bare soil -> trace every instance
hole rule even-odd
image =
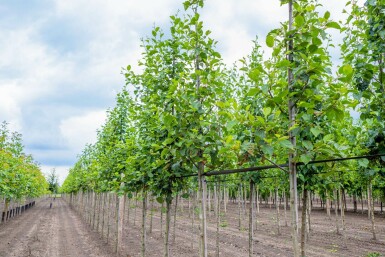
[[[24,213],[20,216],[15,218],[4,224],[0,225],[0,257],[71,257],[103,257],[112,256],[109,249],[96,233],[91,231],[74,211],[70,209],[68,205],[63,199],[57,198],[53,203],[52,209],[49,208],[50,200],[46,199],[37,202],[35,206]]]
[[[56,199],[52,209],[49,209],[49,200],[45,199],[39,202],[32,208],[22,215],[0,226],[0,257],[51,257],[66,256],[93,257],[116,256],[112,250],[115,243],[115,234],[113,222],[109,223],[111,229],[109,233],[108,244],[105,231],[102,239],[98,233],[91,230],[90,226],[62,199]],[[377,241],[372,240],[371,225],[366,213],[362,214],[350,212],[346,213],[346,231],[341,235],[336,235],[334,211],[330,220],[327,216],[326,212],[315,208],[312,212],[311,219],[311,231],[306,256],[347,256],[351,257],[378,256],[385,256],[385,220],[384,215],[376,214],[376,221]],[[255,233],[254,248],[254,256],[293,256],[291,244],[290,227],[285,225],[284,210],[280,209],[281,229],[281,235],[277,235],[276,215],[274,206],[270,208],[265,205],[260,210],[258,217],[258,229]],[[220,256],[236,257],[248,256],[248,215],[242,213],[242,227],[238,228],[238,204],[230,203],[225,214],[222,204],[220,234]],[[178,257],[199,256],[198,237],[198,218],[195,214],[194,229],[192,229],[192,221],[185,201],[182,211],[178,206],[175,239],[173,243],[173,218],[171,222],[170,249],[170,255]],[[135,208],[131,205],[125,212],[125,225],[123,237],[124,242],[120,256],[129,257],[140,256],[141,238],[141,209],[137,206],[135,215]],[[158,204],[154,210],[152,234],[149,230],[150,222],[150,214],[147,218],[147,235],[146,256],[163,256],[163,239],[160,228],[160,214]],[[215,256],[216,221],[213,211],[208,216],[208,234],[209,256]],[[290,226],[289,213],[287,211],[287,221]],[[165,220],[164,214],[163,227],[164,232]],[[111,221],[115,220],[112,214]],[[136,218],[134,227],[134,216]]]
[[[383,215],[376,215],[376,223],[377,241],[372,240],[371,223],[367,218],[367,214],[349,212],[345,213],[346,217],[346,231],[343,232],[340,219],[341,236],[336,234],[334,209],[330,218],[326,216],[326,211],[319,208],[313,210],[311,214],[311,229],[306,256],[340,256],[358,257],[365,256],[385,256],[385,219]],[[274,206],[270,209],[267,205],[261,207],[258,216],[258,228],[254,236],[254,256],[293,256],[290,232],[290,214],[287,210],[287,227],[284,217],[284,212],[281,207],[280,211],[281,235],[277,235],[276,211]],[[227,206],[227,213],[221,212],[220,241],[220,256],[248,256],[248,214],[242,214],[242,226],[239,230],[238,221],[238,204],[232,203]],[[170,237],[171,247],[170,256],[186,257],[199,255],[198,234],[198,218],[194,222],[194,233],[192,233],[192,221],[188,214],[188,209],[185,205],[183,212],[178,208],[175,241],[173,243],[173,215],[171,220]],[[124,235],[124,256],[140,256],[141,222],[141,209],[137,209],[135,226],[133,226],[133,219],[135,211],[131,205],[129,224],[126,217]],[[153,228],[152,233],[147,232],[146,256],[162,256],[163,250],[163,239],[160,232],[160,214],[157,210],[153,217]],[[208,220],[208,232],[209,256],[216,256],[216,219],[212,210]],[[147,229],[149,228],[150,218],[147,218]],[[165,219],[162,226],[164,230]]]

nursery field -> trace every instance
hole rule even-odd
[[[64,199],[58,198],[54,201],[52,209],[48,208],[51,201],[48,197],[37,202],[35,206],[20,216],[2,225],[0,231],[0,256],[3,257],[84,256],[100,257],[105,256],[118,256],[113,252],[116,241],[114,226],[115,215],[112,208],[108,211],[104,209],[105,230],[102,236],[100,232],[102,223],[103,211],[95,212],[95,217],[99,217],[98,229],[92,229],[83,216],[73,208]],[[346,204],[350,211],[345,212],[346,224],[346,230],[341,235],[336,235],[335,216],[328,217],[325,210],[321,210],[315,201],[311,214],[311,230],[308,242],[308,256],[383,256],[385,252],[385,215],[379,213],[379,205],[376,209],[377,231],[378,240],[372,240],[371,227],[366,211],[362,214],[360,210],[355,214],[352,210],[352,204]],[[253,256],[292,256],[290,227],[286,225],[284,211],[280,212],[281,229],[279,236],[277,232],[276,211],[274,204],[260,204],[260,211],[257,215],[257,227],[254,238],[254,251]],[[219,256],[249,256],[248,249],[248,228],[247,215],[241,207],[241,229],[239,229],[239,204],[230,201],[227,205],[226,212],[221,212],[220,217],[219,250]],[[194,217],[194,224],[192,217],[192,207],[189,211],[187,201],[179,205],[176,213],[175,236],[174,242],[174,223],[175,205],[172,209],[173,217],[171,221],[170,244],[170,256],[198,256],[199,251],[198,240],[198,217]],[[139,206],[135,206],[135,201],[131,201],[126,207],[124,213],[123,241],[119,256],[140,256],[141,250],[140,240],[142,232],[142,211]],[[146,256],[161,256],[163,249],[164,221],[160,211],[160,204],[153,204],[153,216],[149,211],[146,220]],[[216,256],[216,217],[213,209],[208,215],[208,256]],[[110,227],[108,239],[106,230]],[[115,204],[111,201],[111,207]]]
[[[342,221],[339,216],[340,235],[336,234],[336,220],[334,207],[329,218],[326,214],[326,210],[322,209],[319,201],[314,200],[311,213],[310,230],[307,247],[307,256],[382,256],[385,252],[385,215],[380,214],[380,206],[376,205],[375,212],[377,240],[372,240],[371,225],[365,208],[354,213],[352,202],[348,200],[346,206],[349,211],[345,211],[345,230],[341,227]],[[279,206],[280,231],[278,235],[276,206],[271,202],[264,202],[259,204],[259,211],[256,215],[257,224],[255,228],[253,243],[254,247],[253,256],[292,256],[289,214],[287,209],[286,219],[283,203]],[[246,208],[234,200],[227,203],[225,213],[223,200],[221,206],[219,226],[219,256],[249,256],[248,210],[250,202],[246,202]],[[193,203],[181,198],[175,212],[175,202],[171,208],[170,235],[170,256],[199,256],[199,217],[193,213]],[[73,201],[73,207],[79,210],[79,214],[101,235],[104,242],[108,242],[111,251],[115,250],[117,234],[116,197],[110,193],[109,204],[99,204],[99,200],[90,205],[80,205],[80,201]],[[142,217],[141,201],[126,199],[123,218],[123,224],[122,241],[119,252],[122,256],[141,256]],[[165,215],[160,212],[162,206],[158,203],[149,201],[146,210],[145,229],[146,233],[145,256],[161,256],[163,251],[165,226]],[[207,214],[208,256],[217,256],[217,219],[213,208]],[[95,206],[95,212],[88,207]],[[241,219],[241,227],[238,226]]]

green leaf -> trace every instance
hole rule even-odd
[[[305,22],[305,21],[302,15],[297,15],[295,18],[295,22],[297,26],[297,27],[301,27]]]
[[[326,25],[327,28],[332,28],[340,30],[341,29],[340,25],[336,22],[332,21],[333,22],[328,22]]]
[[[289,140],[283,140],[279,142],[280,145],[286,148],[292,149],[294,148],[292,144]]]
[[[304,164],[308,164],[311,160],[311,156],[308,154],[304,154],[300,156],[300,161],[304,163]]]
[[[359,166],[364,167],[368,167],[369,163],[369,160],[365,158],[366,159],[359,159],[358,162]]]
[[[163,145],[167,145],[172,143],[173,141],[174,143],[174,139],[172,138],[166,138],[168,139],[164,140]]]
[[[309,141],[302,141],[302,145],[307,149],[309,150],[313,150],[313,144]]]
[[[347,76],[351,76],[353,73],[353,69],[351,65],[347,64],[343,65],[339,70],[339,72]]]
[[[273,147],[272,147],[268,145],[263,145],[261,146],[261,150],[262,150],[264,154],[268,155],[272,155],[274,150]]]
[[[274,38],[270,33],[268,36],[267,34],[266,41],[266,45],[271,48],[274,46],[275,39]]]
[[[316,137],[323,132],[322,130],[316,127],[315,128],[311,128],[310,130],[312,134]]]
[[[270,107],[267,107],[263,108],[263,113],[266,118],[271,112],[271,108]]]
[[[326,11],[324,15],[324,19],[328,20],[330,17],[330,12],[328,11]]]
[[[247,92],[247,96],[254,96],[258,93],[259,89],[260,88],[254,87],[252,88],[250,88],[248,94]]]
[[[164,198],[162,197],[158,197],[157,196],[156,201],[161,204],[164,202]]]

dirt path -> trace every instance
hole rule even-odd
[[[92,232],[73,210],[71,210],[66,202],[61,199],[56,199],[52,209],[49,209],[49,199],[38,202],[34,208],[32,208],[22,215],[4,225],[0,225],[0,257],[68,257],[72,256],[81,257],[102,257],[113,256],[108,247],[98,236],[95,232]]]

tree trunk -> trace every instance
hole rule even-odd
[[[111,197],[110,193],[107,193],[108,202],[107,209],[107,243],[109,242],[109,238],[110,226],[110,219],[111,203]]]
[[[122,196],[119,196],[118,215],[118,229],[117,244],[117,248],[116,250],[118,254],[121,250],[123,245],[123,237],[124,219],[125,201],[125,195],[120,195]],[[124,186],[124,183],[123,184]]]
[[[96,206],[97,198],[97,194],[94,192],[93,191],[93,195],[92,200],[93,198],[92,206],[93,204],[92,209],[93,213],[92,218],[92,228],[95,229],[96,212]]]
[[[344,211],[347,211],[347,205],[346,194],[344,188],[341,189],[343,200],[343,205]]]
[[[364,195],[362,187],[361,188],[361,213],[364,214],[364,205],[363,201],[364,199],[363,195]]]
[[[249,257],[252,257],[253,255],[253,245],[254,237],[253,239],[254,233],[254,227],[253,229],[254,221],[254,216],[255,210],[254,212],[255,200],[255,185],[253,181],[251,179],[250,181],[250,193],[249,220]]]
[[[144,189],[143,191],[143,195],[142,208],[142,224],[141,247],[141,257],[145,257],[146,253],[146,218],[147,212],[146,214],[147,208],[147,193]]]
[[[311,191],[306,192],[308,193],[308,197],[306,198],[308,198],[307,211],[307,241],[310,235],[311,227],[311,222],[310,218],[311,216],[312,206]]]
[[[374,217],[374,203],[372,193],[372,182],[370,179],[368,187],[368,200],[370,208],[371,221],[372,227],[372,232],[373,236],[372,239],[375,240],[376,240],[375,222]]]
[[[151,203],[150,208],[150,224],[149,233],[152,234],[153,224],[153,220],[154,204],[154,198],[151,194],[151,198],[150,203]]]
[[[340,232],[339,226],[338,209],[337,204],[338,200],[338,196],[336,188],[334,191],[334,196],[335,208],[334,206],[335,211],[336,223],[335,221],[336,225],[336,232],[339,236]]]
[[[280,221],[280,217],[279,202],[278,197],[279,199],[278,188],[276,188],[275,191],[275,200],[276,210],[277,226],[277,234],[280,235],[281,235]]]
[[[297,190],[297,186],[296,165],[295,160],[296,154],[293,150],[289,150],[289,156],[290,190],[290,207],[292,219],[292,228],[291,232],[292,236],[293,249],[294,257],[299,257],[298,242],[298,225]],[[292,128],[296,125],[296,105],[293,99],[289,99],[288,103],[289,121],[289,139],[295,150],[296,146],[296,136],[293,132]],[[291,31],[293,28],[293,0],[289,0],[288,6],[289,8],[289,18],[288,31]],[[292,88],[294,80],[293,75],[292,69],[290,66],[288,69],[288,88],[289,94],[293,91]],[[293,61],[293,40],[291,35],[288,45],[288,59],[291,64]]]
[[[220,197],[221,193],[220,188],[220,182],[218,182],[218,186],[216,188],[216,197],[217,195],[216,202],[216,238],[216,256],[219,257],[220,255],[219,239],[219,235],[220,219]]]
[[[207,198],[208,203],[207,205],[208,215],[211,216],[211,191],[209,187],[208,190],[208,200]],[[214,189],[215,191],[215,188]]]
[[[368,219],[372,218],[371,217],[371,206],[370,208],[371,202],[370,189],[369,187],[370,181],[367,188],[367,203],[368,215]]]
[[[224,198],[223,196],[224,201],[223,199],[224,205],[224,212],[226,215],[227,211],[227,201],[228,199],[226,187],[225,186],[223,190]]]
[[[257,204],[257,213],[259,213],[260,212],[259,199],[260,198],[259,193],[259,187],[257,184],[256,188],[257,192],[256,200]]]
[[[175,243],[176,235],[176,223],[177,215],[178,199],[178,195],[176,195],[175,200],[175,204],[174,217],[173,232],[173,243]]]
[[[286,227],[288,226],[287,221],[287,214],[286,216],[287,208],[286,206],[287,202],[286,191],[284,190],[282,194],[283,196],[283,208],[284,212],[285,226]]]
[[[191,243],[191,248],[194,249],[194,227],[195,215],[196,199],[194,195],[193,194],[192,205],[192,224],[191,229],[192,227],[192,234],[191,232],[192,236]]]
[[[169,257],[169,233],[170,229],[171,213],[171,202],[172,200],[171,195],[167,197],[166,202],[166,224],[164,238],[164,257]],[[163,207],[163,204],[162,205]]]
[[[307,198],[308,196],[307,189],[307,185],[305,181],[305,183],[303,192],[302,196],[303,195],[302,217],[301,230],[301,255],[302,257],[306,256],[306,222],[307,218],[306,216],[308,200]]]
[[[238,191],[238,221],[239,229],[240,231],[242,227],[241,218],[241,186],[240,184]]]
[[[201,205],[200,209],[201,209],[199,217],[200,219],[200,256],[205,257],[207,257],[207,239],[206,218],[206,183],[204,177],[202,176],[204,168],[204,164],[202,162],[198,163],[198,167],[200,167],[198,170],[199,187],[199,191],[198,191],[201,195],[200,194],[199,198]]]
[[[4,223],[8,222],[7,221],[7,215],[8,217],[7,213],[9,208],[10,200],[6,198],[5,200],[4,209],[4,215],[5,213],[4,218]]]

